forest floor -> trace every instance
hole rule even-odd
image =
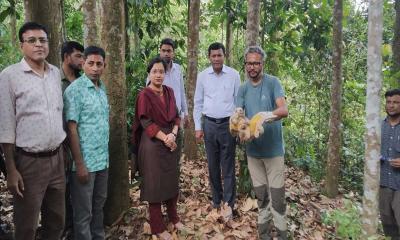
[[[213,210],[210,204],[210,194],[206,159],[194,161],[186,160],[181,161],[181,176],[180,180],[181,198],[178,204],[178,212],[187,230],[179,233],[173,232],[174,239],[211,239],[215,240],[234,239],[257,239],[257,201],[246,195],[238,194],[236,205],[237,214],[226,223],[221,215],[224,210],[219,211]],[[338,237],[339,224],[331,219],[339,218],[343,220],[342,236],[350,235],[358,228],[352,229],[355,223],[359,226],[359,219],[356,212],[354,217],[345,213],[349,211],[347,202],[358,203],[360,198],[356,194],[350,193],[338,197],[334,199],[330,199],[321,194],[322,183],[313,182],[310,177],[303,172],[292,167],[287,167],[285,174],[286,178],[285,184],[286,190],[288,225],[291,239],[312,239],[316,240],[339,239],[351,239],[351,237]],[[148,221],[147,204],[139,200],[139,191],[137,185],[130,188],[131,208],[112,226],[106,229],[107,239],[134,239],[158,239],[151,235]],[[0,230],[7,232],[13,231],[11,195],[7,192],[4,179],[0,179],[0,215],[1,221]],[[335,216],[339,213],[339,217],[326,217]],[[0,236],[0,240],[7,238]]]

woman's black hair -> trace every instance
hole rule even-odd
[[[154,64],[158,63],[162,63],[164,67],[165,72],[167,70],[167,66],[168,66],[166,62],[161,58],[160,57],[156,57],[152,59],[149,63],[147,67],[147,73],[150,73],[151,69],[153,68]]]

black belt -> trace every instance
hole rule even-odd
[[[44,152],[28,152],[19,147],[16,147],[16,151],[24,155],[36,158],[40,158],[49,157],[56,155],[59,152],[60,146],[59,146],[53,150],[48,151]]]
[[[205,115],[204,116],[205,118],[210,121],[214,122],[218,124],[224,123],[229,121],[230,117],[220,118],[215,118],[209,117]]]

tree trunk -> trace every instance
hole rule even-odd
[[[16,7],[17,1],[15,1],[14,1],[12,6],[11,4],[11,9],[12,9],[11,13],[9,17],[10,17],[10,21],[11,37],[12,44],[17,50],[18,46],[17,34],[16,25]]]
[[[262,23],[260,23],[261,29],[260,37],[261,36],[260,42],[260,46],[262,46],[263,47],[265,43],[266,32],[267,28],[267,20],[266,22],[267,16],[267,1],[269,0],[263,0],[262,3],[260,17]]]
[[[61,0],[24,0],[25,12],[25,21],[33,21],[39,23],[43,25],[48,29],[49,47],[50,50],[47,59],[50,63],[56,66],[60,66],[61,60],[60,55],[60,51],[62,42],[61,9]]]
[[[139,7],[135,7],[134,5],[133,10],[133,20],[132,24],[133,28],[133,54],[135,55],[140,54],[140,47],[141,41],[139,33],[140,27],[139,17],[141,13]]]
[[[129,207],[128,182],[128,159],[127,136],[126,105],[126,90],[125,67],[125,51],[124,46],[125,38],[124,5],[123,1],[115,0],[102,0],[102,29],[101,36],[102,46],[106,52],[106,61],[107,63],[106,70],[102,77],[105,82],[107,87],[110,106],[110,140],[109,144],[110,162],[108,188],[108,195],[105,210],[105,223],[109,225],[115,222],[122,213]]]
[[[83,35],[84,33],[84,46],[86,47],[92,45],[96,45],[96,47],[99,43],[98,33],[98,29],[96,21],[97,15],[96,0],[84,0],[82,7],[83,8],[84,24],[83,29],[84,27]]]
[[[277,50],[272,49],[267,53],[268,57],[266,61],[266,71],[270,73],[271,75],[278,76],[279,74],[279,68],[278,64],[279,60],[278,57]],[[276,5],[276,1],[272,0],[271,2],[270,0],[270,8],[272,12],[269,13],[273,19],[272,22],[277,22],[279,21],[279,17],[275,12],[278,8]],[[279,40],[278,39],[278,31],[272,31],[268,37],[269,39],[268,41],[273,44],[277,44]],[[267,11],[268,13],[267,5],[269,1],[265,0],[261,3],[263,4],[262,10],[263,8],[264,17],[263,21],[264,23],[268,22],[267,20],[268,16]],[[262,33],[262,37],[261,42],[264,43],[265,41],[264,36],[266,33],[267,24],[264,24]],[[263,44],[260,46],[264,46]]]
[[[62,37],[62,42],[66,42],[67,40],[67,32],[65,22],[65,17],[64,0],[61,0],[60,7],[61,5],[61,23],[62,35],[61,33]]]
[[[337,196],[338,192],[338,185],[341,150],[341,112],[342,90],[342,28],[343,8],[343,4],[342,0],[335,0],[334,5],[334,10],[333,15],[334,19],[333,28],[333,55],[332,59],[333,69],[333,76],[331,88],[331,101],[329,133],[327,161],[326,184],[326,190],[327,196],[333,198]]]
[[[399,79],[398,80],[398,86],[400,86],[400,0],[395,0],[395,6],[396,16],[394,28],[394,35],[392,45],[393,54],[393,58],[392,60],[393,62],[392,71],[395,75],[395,78]]]
[[[188,18],[189,16],[188,27],[188,69],[187,75],[188,77],[186,87],[187,85],[187,96],[188,108],[189,112],[193,112],[193,100],[197,77],[198,52],[199,40],[199,28],[200,4],[200,0],[190,0],[189,5],[189,11]],[[192,124],[191,123],[191,127],[185,131],[185,137],[184,152],[188,159],[196,159],[197,155],[197,147],[195,139],[194,130],[194,124]],[[193,117],[190,113],[189,116],[192,123],[193,123]]]
[[[129,61],[130,57],[130,40],[128,31],[129,27],[129,8],[127,0],[124,0],[124,9],[125,27],[125,57],[126,61]]]
[[[260,0],[248,0],[247,24],[246,27],[246,46],[248,46],[257,45],[259,40],[259,35],[260,15]]]
[[[383,25],[383,0],[369,0],[368,23],[368,37],[367,76],[366,116],[366,131],[364,175],[364,193],[363,200],[362,227],[364,239],[376,235],[378,223],[378,200],[380,169],[380,132],[381,126],[380,117],[381,95],[380,95],[382,84],[382,59],[381,52]]]
[[[232,59],[233,39],[233,24],[234,14],[231,9],[231,0],[226,0],[226,11],[227,15],[226,30],[226,45],[225,43],[226,49],[226,57],[225,57],[227,65],[231,65],[232,63]]]

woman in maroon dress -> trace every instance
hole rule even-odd
[[[142,178],[140,197],[142,201],[149,201],[150,224],[152,233],[163,239],[172,239],[171,234],[167,231],[162,219],[161,206],[161,202],[166,204],[169,221],[173,223],[176,229],[181,230],[183,226],[177,214],[177,203],[179,191],[178,186],[178,182],[179,178],[178,171],[176,135],[177,135],[180,122],[180,118],[176,107],[174,94],[172,88],[163,85],[164,78],[167,65],[161,58],[157,57],[150,62],[147,69],[150,82],[148,86],[141,91],[138,96],[136,101],[135,118],[133,127],[132,142],[137,151],[139,172]]]

